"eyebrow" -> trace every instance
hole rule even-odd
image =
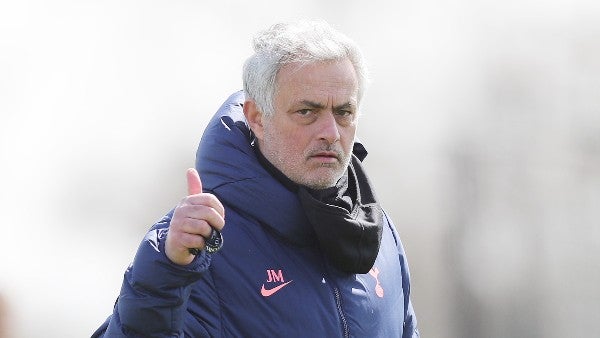
[[[326,107],[323,104],[307,100],[301,100],[300,103],[314,109],[323,109]],[[349,102],[347,102],[337,106],[332,107],[334,111],[337,111],[347,109],[355,107],[354,103]]]

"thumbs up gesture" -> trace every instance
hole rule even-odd
[[[220,231],[224,225],[224,208],[220,201],[214,195],[202,192],[202,183],[198,173],[195,169],[191,168],[187,170],[187,178],[188,196],[182,199],[175,209],[170,225],[166,240],[165,248],[167,257],[175,264],[184,265],[191,263],[195,256],[190,251],[190,249],[203,249],[206,245],[206,239],[210,237],[213,229]]]

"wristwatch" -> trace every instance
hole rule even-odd
[[[205,241],[205,250],[209,253],[214,253],[218,251],[222,248],[223,244],[223,237],[220,231],[213,228],[209,237]],[[200,254],[202,250],[198,248],[192,248],[188,249],[191,254],[196,255]]]

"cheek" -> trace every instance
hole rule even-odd
[[[341,139],[342,145],[346,151],[352,150],[352,147],[354,143],[356,129],[357,128],[353,127],[351,128],[347,128],[341,131]]]
[[[283,155],[287,158],[288,161],[297,165],[299,161],[304,155],[304,148],[299,141],[299,140],[292,135],[288,135],[283,141],[282,139],[281,147]]]
[[[297,156],[303,155],[306,150],[309,146],[312,139],[309,130],[301,128],[291,128],[286,130],[280,134],[281,138],[280,140],[284,145],[284,147],[294,153],[289,153],[290,156],[299,157]]]
[[[299,161],[298,159],[304,156],[303,144],[300,138],[301,136],[294,132],[289,130],[273,129],[269,129],[265,134],[264,140],[273,155],[277,155],[277,159],[282,165],[289,163],[293,166],[297,165]]]

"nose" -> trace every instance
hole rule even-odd
[[[339,126],[332,112],[330,112],[321,115],[321,120],[319,126],[319,139],[326,141],[328,144],[332,144],[336,142],[340,139]]]

